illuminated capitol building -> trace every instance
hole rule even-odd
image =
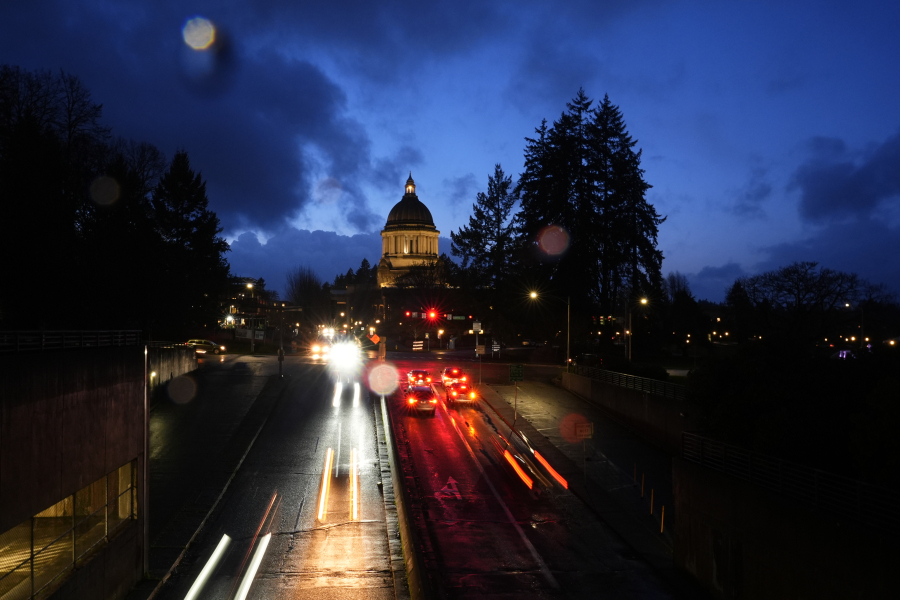
[[[380,287],[391,287],[398,277],[408,273],[411,267],[436,261],[439,255],[438,240],[440,232],[436,228],[430,211],[419,199],[415,192],[415,183],[411,175],[406,183],[404,196],[390,211],[384,228],[381,233],[382,239],[382,257],[377,268],[377,282]]]

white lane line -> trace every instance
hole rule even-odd
[[[264,554],[271,538],[271,532],[263,537],[255,553],[235,598],[235,600],[245,600],[248,594],[262,560]]]
[[[223,555],[231,540],[231,539],[226,533],[222,538],[208,561],[185,597],[185,600],[194,600],[200,593]]]
[[[337,382],[335,387],[335,391],[333,399],[333,407],[340,407],[341,401],[341,395],[343,386],[342,382]]]
[[[353,403],[353,407],[358,407],[360,402],[360,386],[359,382],[354,382]]]
[[[509,521],[514,527],[535,561],[539,564],[539,569],[553,589],[559,589],[559,585],[546,564],[540,556],[517,522],[509,509],[488,477],[484,469],[478,460],[474,452],[454,421],[452,426],[464,444],[473,461],[491,490],[494,496],[503,509]]]

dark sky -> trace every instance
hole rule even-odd
[[[0,62],[32,69],[62,69],[81,78],[104,108],[103,122],[117,135],[153,143],[170,157],[183,147],[207,182],[211,206],[219,215],[233,250],[228,256],[235,274],[265,278],[278,289],[287,270],[305,263],[329,280],[366,258],[375,264],[380,256],[380,230],[392,205],[400,199],[409,170],[444,237],[467,222],[476,193],[483,190],[496,162],[516,178],[522,169],[524,141],[545,118],[553,122],[581,87],[597,101],[609,93],[642,150],[650,201],[668,220],[659,228],[664,271],[687,274],[696,296],[720,301],[734,277],[808,259],[900,289],[900,37],[897,33],[900,7],[896,2],[766,1],[743,2],[643,0],[531,2],[371,0],[328,2],[290,0],[197,2],[89,0],[6,2],[0,10]],[[196,15],[210,20],[217,30],[213,50],[193,50],[185,42],[184,26]],[[440,247],[449,254],[449,238]]]

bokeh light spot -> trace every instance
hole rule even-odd
[[[577,413],[571,413],[563,418],[559,425],[560,433],[567,442],[571,443],[575,443],[580,441],[576,434],[576,424],[587,423],[588,421],[586,417]]]
[[[210,48],[215,41],[216,33],[214,25],[208,19],[198,16],[190,19],[186,22],[183,28],[183,39],[188,46],[195,50],[206,50]]]
[[[374,392],[381,395],[389,395],[398,387],[399,374],[395,367],[389,364],[381,364],[370,370],[368,378],[370,389]]]
[[[556,225],[549,225],[540,231],[537,238],[538,244],[542,251],[549,255],[554,256],[560,255],[568,249],[570,240],[568,232],[560,226]]]
[[[167,388],[167,392],[171,400],[179,404],[184,404],[191,401],[195,397],[197,389],[196,384],[192,378],[186,375],[182,375],[174,378],[168,382]]]
[[[90,196],[96,204],[107,206],[113,204],[119,198],[120,190],[118,183],[114,178],[104,175],[102,175],[93,180],[90,186]]]

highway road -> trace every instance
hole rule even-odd
[[[154,598],[166,599],[303,598],[346,598],[377,599],[398,597],[392,572],[389,521],[382,492],[375,418],[380,414],[381,396],[369,391],[370,380],[364,370],[336,378],[326,367],[292,355],[284,363],[285,378],[278,378],[275,357],[229,355],[205,360],[191,377],[198,390],[188,402],[160,402],[151,417],[155,488],[151,488],[153,556],[181,561]],[[450,405],[440,384],[434,388],[440,399],[434,419],[408,413],[402,388],[386,395],[405,477],[393,484],[406,486],[427,584],[433,598],[665,598],[674,597],[645,561],[575,496],[508,427],[483,407]],[[435,376],[449,362],[415,359],[395,361],[395,384],[412,368],[429,368]],[[478,364],[460,364],[473,375]],[[187,543],[201,522],[199,533]]]

